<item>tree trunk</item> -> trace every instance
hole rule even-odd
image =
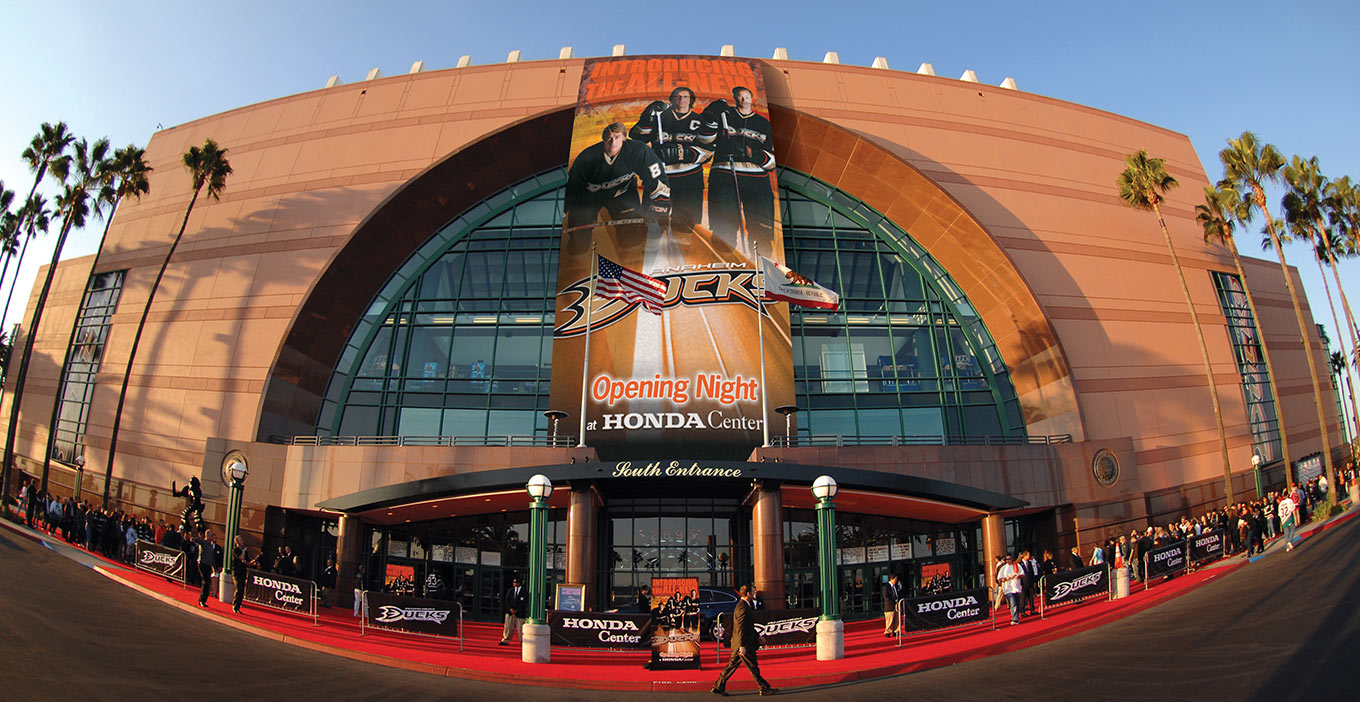
[[[1330,447],[1330,439],[1326,423],[1320,383],[1311,342],[1296,287],[1288,269],[1283,249],[1278,236],[1276,226],[1268,211],[1264,189],[1258,184],[1252,183],[1254,199],[1266,218],[1267,230],[1278,257],[1297,320],[1313,387],[1321,440],[1323,445],[1323,457],[1328,483],[1328,505],[1336,504],[1337,489]]]
[[[1330,290],[1330,285],[1326,279],[1326,274],[1321,257],[1315,256],[1323,283],[1332,316],[1339,335],[1338,343],[1340,347],[1343,358],[1345,357],[1345,337],[1339,334],[1341,325]],[[1343,438],[1350,444],[1350,438],[1346,429],[1346,422],[1343,415],[1340,420]],[[1348,375],[1348,369],[1344,363],[1340,372],[1344,375]],[[1355,398],[1352,394],[1350,398],[1353,413],[1355,408]],[[1324,348],[1324,355],[1330,362],[1330,352]],[[1344,402],[1338,396],[1338,407],[1344,407]],[[1340,382],[1338,378],[1337,393],[1341,392]],[[1340,411],[1344,414],[1344,409]]]
[[[1168,229],[1158,207],[1154,201],[1153,208],[1166,240],[1190,313],[1202,356],[1212,401],[1213,412],[1218,431],[1221,455],[1224,473],[1224,485],[1226,501],[1229,506],[1235,502],[1232,484],[1232,474],[1225,429],[1216,382],[1199,318],[1181,265]]]
[[[18,402],[13,402],[11,409],[11,420],[9,432],[6,441],[7,448],[2,456],[3,466],[0,470],[0,509],[9,494],[10,476],[14,466],[12,451],[13,435],[17,424],[13,419],[17,417],[19,410]],[[3,310],[0,314],[0,325],[6,317],[21,268],[23,255],[26,251],[27,244],[33,235],[31,231],[24,238],[16,265],[16,272]],[[43,160],[37,172],[25,204],[32,202],[38,187],[45,175],[49,164]],[[13,362],[17,339],[10,339],[11,348],[9,363]],[[16,225],[16,236],[22,235],[24,230],[24,222],[22,218]],[[37,213],[31,212],[28,218],[31,222]],[[27,367],[27,354],[21,363]],[[0,386],[0,398],[4,395]],[[33,336],[30,330],[29,339]],[[30,345],[26,339],[26,346]],[[18,383],[22,383],[21,377]]]
[[[34,344],[46,302],[55,274],[60,254],[72,224],[69,212],[63,222],[50,265],[38,298],[30,325],[16,381],[4,451],[5,474],[8,475],[14,464],[14,449],[20,414],[21,402],[26,384],[28,367],[31,361]],[[47,488],[47,473],[42,473],[41,490],[45,492]]]
[[[131,373],[136,354],[149,312],[160,283],[171,259],[182,237],[200,190],[196,189],[187,208],[179,231],[166,254],[151,287],[133,340],[121,385],[112,429],[106,467],[103,501],[104,507],[108,509],[110,488],[119,430]]]
[[[1276,374],[1271,361],[1260,319],[1246,276],[1240,262],[1240,257],[1234,240],[1230,236],[1227,240],[1241,284],[1251,312],[1263,361],[1266,367],[1273,404],[1275,409],[1288,490],[1292,491],[1294,484],[1292,473],[1292,459],[1288,441],[1286,423],[1279,393]]]
[[[1351,341],[1351,356],[1346,355],[1343,348],[1343,357],[1345,374],[1347,379],[1348,391],[1352,407],[1352,414],[1356,421],[1354,429],[1356,434],[1352,438],[1352,457],[1356,454],[1355,445],[1360,437],[1360,402],[1357,402],[1355,383],[1351,376],[1354,367],[1349,359],[1360,353],[1360,339],[1357,332],[1355,320],[1342,286],[1334,256],[1329,256],[1328,262],[1338,289],[1338,295],[1341,299],[1343,312],[1346,322],[1347,334]]]

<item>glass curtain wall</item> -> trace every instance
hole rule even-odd
[[[743,535],[749,532],[750,510],[742,508],[738,499],[662,497],[651,498],[609,499],[603,520],[606,537],[598,582],[608,584],[606,608],[627,608],[636,602],[639,587],[648,586],[654,577],[694,577],[701,587],[731,588],[749,579],[750,560],[749,541]]]
[[[369,589],[458,602],[462,605],[465,619],[475,621],[500,621],[504,613],[502,598],[514,577],[527,578],[529,562],[529,514],[528,510],[494,514],[474,515],[389,527],[374,527],[369,530],[368,553],[365,562],[365,585]],[[550,509],[545,530],[547,554],[547,586],[545,593],[550,607],[556,584],[564,581],[567,535],[565,509]]]
[[[1241,385],[1253,438],[1253,449],[1268,463],[1282,458],[1277,410],[1274,397],[1271,393],[1269,372],[1261,350],[1259,332],[1239,278],[1235,274],[1213,271],[1211,273],[1222,311],[1227,321],[1227,330],[1241,378]]]
[[[978,580],[977,525],[951,525],[887,516],[847,513],[837,511],[838,584],[842,611],[847,618],[882,616],[882,586],[893,573],[899,576],[905,597],[914,597],[976,587]],[[789,509],[785,514],[785,572],[787,604],[792,608],[821,607],[818,575],[816,519],[814,510]]]
[[[99,370],[112,316],[116,310],[126,271],[113,271],[91,276],[80,310],[74,343],[68,352],[68,360],[60,391],[61,404],[55,433],[53,437],[53,456],[58,460],[70,463],[83,455],[85,435],[94,388],[94,379]]]
[[[346,436],[467,437],[480,443],[487,437],[544,434],[551,367],[553,304],[565,169],[543,173],[492,197],[437,232],[394,275],[356,327],[332,377],[317,426],[317,433]],[[1024,425],[1008,371],[980,318],[944,269],[903,230],[854,198],[794,170],[779,170],[786,256],[793,269],[842,293],[843,309],[834,313],[794,308],[791,320],[798,431],[802,435],[948,440],[1003,436],[1023,439]]]

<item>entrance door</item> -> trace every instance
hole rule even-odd
[[[504,571],[499,568],[483,566],[478,573],[478,595],[476,607],[476,618],[485,621],[493,621],[502,615],[504,593],[508,585],[504,577]]]

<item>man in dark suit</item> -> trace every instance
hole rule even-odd
[[[883,607],[885,623],[884,637],[889,637],[898,635],[901,626],[897,609],[897,604],[901,596],[901,588],[897,574],[892,574],[882,588]]]
[[[528,596],[527,589],[522,586],[519,578],[513,578],[511,587],[507,589],[503,599],[505,614],[505,622],[502,639],[498,645],[504,646],[508,645],[512,636],[520,636],[522,642],[522,623],[527,611]]]
[[[731,637],[731,657],[711,691],[714,695],[727,696],[725,689],[726,682],[741,664],[745,664],[759,687],[761,696],[776,694],[777,690],[769,685],[759,672],[756,652],[760,644],[755,627],[753,597],[752,587],[743,584],[738,591],[740,598],[735,607],[733,614],[733,625]]]

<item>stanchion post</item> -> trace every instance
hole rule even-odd
[[[1046,609],[1047,575],[1041,577],[1040,582],[1040,606],[1041,620],[1046,619]]]

